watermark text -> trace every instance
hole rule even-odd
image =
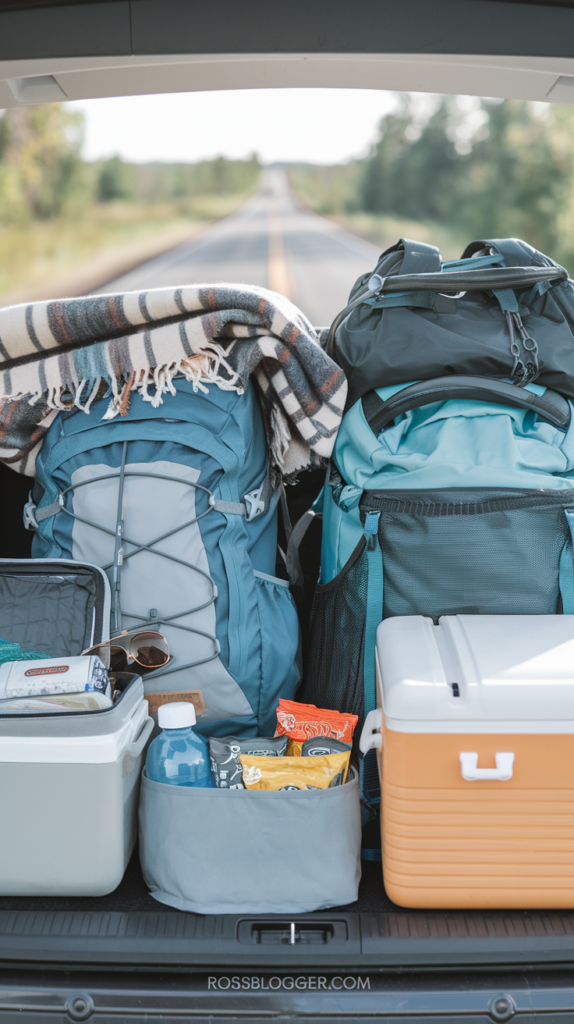
[[[282,976],[239,975],[235,976],[208,976],[207,983],[208,990],[221,991],[263,991],[267,992],[282,991],[370,991],[370,978],[350,975],[336,976],[304,975]]]

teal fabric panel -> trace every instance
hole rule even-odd
[[[299,630],[296,608],[288,586],[282,585],[283,581],[273,582],[273,576],[266,579],[255,577],[255,588],[259,621],[258,635],[260,639],[261,655],[258,720],[260,735],[273,736],[277,725],[276,710],[280,698],[286,693],[295,693],[300,675],[300,667],[298,663]]]
[[[573,545],[574,535],[574,510],[568,509],[564,511],[569,529],[569,534],[561,552],[559,567],[559,586],[562,599],[563,614],[574,614],[574,549]]]
[[[413,410],[401,416],[376,439],[365,418],[360,400],[346,414],[335,445],[334,460],[345,482],[366,489],[419,489],[455,487],[553,488],[562,489],[574,486],[574,422],[565,433],[540,420],[531,412],[477,401],[449,400]],[[377,389],[377,393],[385,400],[409,384]],[[529,385],[527,389],[543,395],[545,389],[536,385]]]
[[[325,486],[323,505],[322,545],[320,583],[325,584],[336,576],[352,555],[362,531],[361,517],[358,505],[345,513],[334,501],[331,487]]]

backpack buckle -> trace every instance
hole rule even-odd
[[[38,523],[35,516],[36,506],[30,494],[28,500],[24,506],[23,511],[23,525],[26,530],[36,532],[39,528]]]
[[[246,517],[246,522],[250,522],[265,512],[265,503],[263,496],[264,482],[260,487],[244,495],[244,500],[247,512]]]

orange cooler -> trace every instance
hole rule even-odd
[[[377,635],[377,679],[381,709],[366,722],[367,746],[383,745],[379,762],[382,791],[381,821],[384,881],[388,895],[398,905],[415,908],[574,908],[574,616],[488,616],[459,615],[442,617],[437,624],[423,616],[393,617],[380,624]],[[378,715],[383,739],[371,732]]]

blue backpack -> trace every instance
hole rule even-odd
[[[111,634],[135,627],[159,629],[167,637],[172,657],[168,665],[145,676],[146,692],[200,690],[206,710],[197,721],[201,732],[218,735],[273,735],[278,697],[293,697],[298,681],[298,619],[287,581],[275,577],[278,489],[271,486],[263,421],[251,384],[242,395],[210,386],[207,393],[194,393],[192,384],[176,377],[176,394],[158,408],[134,394],[127,416],[104,422],[108,399],[93,404],[90,415],[62,413],[52,423],[38,457],[34,500],[27,508],[28,523],[36,530],[32,552],[34,558],[69,558],[102,566],[108,573],[112,589]]]

